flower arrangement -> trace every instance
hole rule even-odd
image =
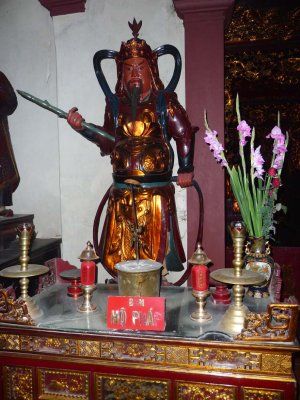
[[[275,231],[274,213],[281,210],[286,213],[286,207],[277,202],[277,193],[281,183],[281,173],[288,144],[288,134],[284,135],[280,128],[280,119],[278,114],[277,126],[272,129],[271,133],[266,136],[267,139],[273,139],[272,161],[269,168],[266,173],[264,167],[265,161],[261,153],[261,145],[254,149],[255,132],[255,128],[251,129],[245,120],[241,120],[239,105],[239,98],[237,95],[236,102],[236,108],[238,123],[237,129],[239,137],[239,152],[241,165],[229,166],[225,156],[224,149],[217,137],[219,133],[210,129],[208,125],[206,111],[204,117],[206,130],[204,139],[212,151],[215,158],[228,172],[230,179],[231,188],[239,206],[242,218],[248,230],[249,236],[270,238]],[[250,141],[250,163],[246,164],[244,148]]]

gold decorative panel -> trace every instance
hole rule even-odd
[[[171,346],[166,348],[166,360],[169,362],[177,364],[186,365],[189,363],[189,353],[187,348],[181,347],[171,347]]]
[[[262,354],[257,352],[244,351],[238,350],[219,349],[213,348],[202,348],[200,349],[191,349],[190,354],[190,364],[197,365],[207,370],[213,370],[217,369],[238,371],[242,370],[253,371],[261,371],[261,362]]]
[[[166,344],[162,345],[150,342],[111,340],[92,340],[70,339],[58,337],[45,337],[22,335],[0,334],[0,346],[3,351],[19,351],[30,354],[48,354],[52,356],[63,357],[70,360],[75,358],[80,359],[118,363],[133,362],[140,366],[155,367],[159,365],[169,369],[176,368],[186,368],[190,371],[194,370],[206,372],[211,371],[227,371],[252,375],[257,373],[264,374],[274,373],[292,378],[292,361],[290,352],[264,351],[264,348],[254,351],[247,348],[213,347],[185,345]]]
[[[150,400],[169,400],[169,388],[170,386],[169,381],[154,379],[147,379],[135,377],[101,375],[97,374],[95,379],[96,381],[96,400],[141,400],[145,399]]]
[[[287,206],[287,213],[278,213],[276,221],[277,225],[273,240],[275,245],[296,247],[300,245],[299,213],[297,188],[300,181],[300,49],[299,41],[300,23],[300,1],[288,0],[283,1],[241,0],[236,0],[232,18],[225,32],[225,146],[227,159],[231,165],[239,163],[238,149],[239,143],[236,129],[237,125],[235,109],[235,97],[239,94],[242,119],[246,120],[251,127],[255,127],[255,147],[261,146],[261,152],[266,162],[265,169],[269,166],[272,155],[272,140],[266,140],[266,136],[277,123],[278,111],[280,114],[280,128],[289,134],[289,143],[282,175],[282,185],[279,192],[279,202]],[[226,226],[232,221],[240,218],[239,211],[232,193],[227,189],[226,194]],[[230,235],[226,236],[226,244],[231,245]]]
[[[4,400],[33,400],[33,372],[32,368],[12,366],[3,366],[4,378],[3,382],[4,384]]]
[[[43,369],[38,369],[38,381],[39,399],[44,400],[89,400],[89,372],[83,372],[59,370]]]
[[[15,299],[8,288],[0,288],[0,321],[8,323],[17,323],[23,325],[36,325],[35,321],[31,317],[28,312],[28,309],[25,301],[21,298]]]
[[[20,349],[20,337],[19,335],[1,334],[0,337],[1,349],[19,351]]]
[[[299,31],[299,6],[294,1],[294,7],[288,4],[288,0],[285,1],[286,8],[282,2],[281,7],[275,4],[279,2],[274,2],[274,7],[266,6],[267,2],[261,1],[260,7],[254,4],[251,8],[251,2],[248,2],[248,7],[246,1],[243,5],[239,5],[234,9],[233,21],[229,26],[226,35],[226,40],[231,41],[252,41],[272,39],[284,40],[288,40],[294,37],[295,33]]]
[[[132,360],[150,362],[166,362],[166,346],[146,344],[119,342],[101,342],[101,357],[106,359],[121,360]]]
[[[284,399],[284,395],[283,391],[279,390],[251,388],[242,388],[243,397],[241,398],[244,400],[282,400]]]
[[[79,344],[79,352],[80,356],[84,357],[88,357],[99,358],[100,356],[100,346],[98,342],[94,341],[80,341]]]
[[[270,353],[272,354],[264,354],[262,358],[262,369],[267,372],[268,371],[271,373],[281,373],[283,372],[287,374],[292,372],[292,359],[291,354],[274,354]]]
[[[237,400],[237,387],[233,386],[225,385],[207,384],[203,383],[197,383],[177,382],[176,385],[177,400]]]

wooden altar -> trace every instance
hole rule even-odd
[[[166,297],[166,327],[165,332],[109,331],[106,326],[106,315],[107,297],[118,294],[117,285],[98,285],[92,300],[99,306],[95,313],[85,314],[76,311],[83,298],[74,299],[67,296],[67,285],[58,284],[34,297],[44,314],[34,327],[9,323],[0,323],[1,399],[8,400],[24,399],[28,400],[47,399],[68,400],[75,399],[86,400],[157,399],[258,400],[296,400],[296,383],[292,366],[292,355],[300,349],[297,342],[239,341],[227,334],[218,330],[218,325],[227,306],[215,304],[208,298],[207,309],[213,316],[213,320],[205,325],[191,320],[190,315],[195,308],[195,301],[189,288],[168,287],[161,290],[161,296]],[[257,312],[261,305],[258,301],[251,299],[248,308]]]

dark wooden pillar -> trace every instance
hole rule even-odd
[[[183,19],[185,31],[185,63],[186,85],[186,108],[193,125],[199,126],[200,130],[196,135],[195,158],[195,177],[201,187],[204,198],[204,218],[203,247],[209,258],[213,260],[214,268],[220,268],[225,266],[225,204],[224,171],[217,164],[204,141],[204,109],[207,110],[210,126],[217,131],[222,142],[224,138],[224,27],[226,19],[230,18],[233,7],[234,0],[173,0],[176,11],[179,17]],[[188,258],[194,251],[195,240],[197,232],[196,220],[197,198],[193,190],[189,188],[187,196],[188,236]]]

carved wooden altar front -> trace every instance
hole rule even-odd
[[[37,321],[35,327],[5,323],[0,323],[0,362],[2,375],[0,392],[4,400],[22,399],[26,400],[47,399],[56,400],[91,399],[108,400],[169,399],[186,400],[191,399],[220,400],[291,400],[296,398],[296,384],[292,367],[292,356],[298,349],[297,342],[246,341],[238,340],[223,332],[217,331],[217,325],[226,307],[207,302],[207,306],[213,317],[213,321],[205,325],[191,320],[190,315],[196,306],[190,288],[163,288],[161,295],[165,297],[167,306],[166,327],[164,332],[108,331],[106,327],[106,314],[107,296],[117,294],[117,285],[98,285],[93,300],[100,307],[98,312],[87,315],[75,312],[82,299],[67,298],[67,285],[56,285],[36,296],[44,315]]]

